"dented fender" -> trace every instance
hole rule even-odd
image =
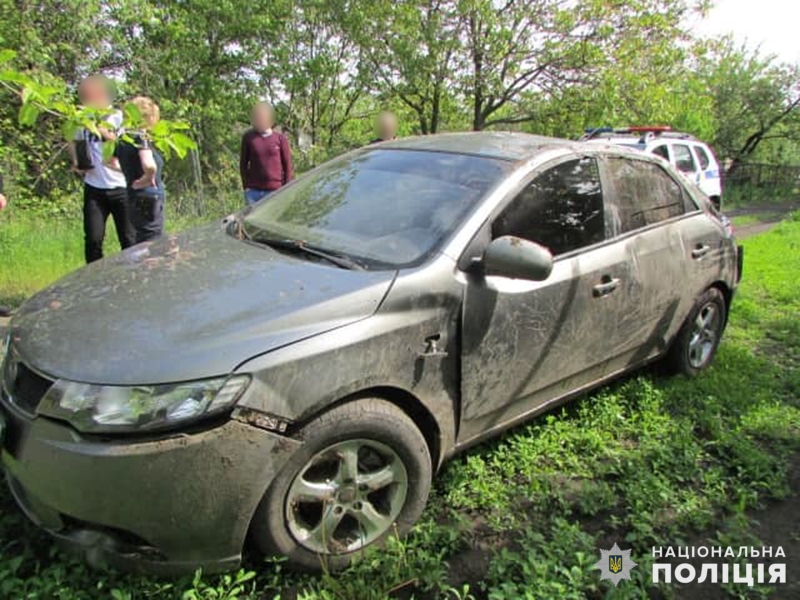
[[[239,407],[257,411],[300,426],[327,409],[351,397],[364,394],[388,397],[413,416],[418,407],[409,405],[411,397],[422,406],[435,425],[441,460],[454,445],[459,407],[459,318],[463,293],[462,285],[452,276],[455,263],[450,259],[441,255],[436,267],[400,274],[376,315],[360,321],[268,353],[241,364],[235,372],[252,374],[253,382],[239,403]]]

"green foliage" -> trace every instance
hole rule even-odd
[[[216,584],[208,584],[203,580],[201,571],[197,572],[193,581],[191,589],[186,590],[181,596],[181,600],[239,600],[252,597],[255,587],[254,580],[256,576],[256,572],[241,570],[232,575],[228,574],[222,575]]]
[[[559,0],[281,0],[172,2],[164,0],[43,0],[34,4],[0,0],[0,63],[16,65],[0,71],[0,165],[17,202],[53,205],[74,182],[65,163],[63,119],[67,114],[70,127],[99,125],[101,115],[73,114],[75,85],[86,74],[103,71],[117,81],[121,99],[142,93],[154,97],[171,120],[153,135],[164,152],[175,155],[166,165],[166,183],[171,194],[192,198],[193,212],[199,212],[217,194],[239,189],[237,162],[239,143],[253,102],[264,98],[275,103],[281,128],[290,136],[299,172],[371,139],[373,117],[379,109],[389,108],[400,114],[400,136],[466,129],[515,128],[572,139],[589,126],[664,123],[714,142],[723,160],[757,159],[785,164],[800,162],[797,69],[720,40],[696,41],[686,32],[686,24],[707,9],[707,3],[690,0],[578,0],[567,7]],[[129,124],[137,120],[125,109]]]
[[[701,78],[713,103],[714,131],[711,140],[722,157],[732,162],[731,171],[740,163],[759,156],[772,161],[797,161],[800,139],[800,65],[787,65],[778,63],[773,56],[763,56],[760,51],[735,44],[728,36],[713,44],[700,65]]]
[[[516,599],[535,600],[541,598],[561,598],[565,600],[582,600],[589,593],[597,593],[600,588],[596,574],[592,569],[597,553],[595,541],[592,536],[582,531],[579,525],[557,518],[549,525],[546,535],[537,529],[526,529],[519,538],[520,551],[502,549],[495,555],[487,579],[489,587],[488,600],[509,600]]]
[[[37,72],[24,73],[13,68],[13,61],[16,57],[16,52],[7,49],[0,52],[0,85],[17,96],[20,101],[18,120],[19,124],[25,127],[33,127],[44,112],[60,121],[61,128],[66,140],[71,140],[79,129],[86,129],[100,138],[100,128],[111,127],[107,120],[112,111],[78,106],[71,102],[66,84],[46,73],[42,74]],[[190,127],[185,122],[162,119],[146,133],[168,159],[173,153],[180,158],[185,157],[188,151],[196,148],[196,143],[185,133]],[[143,129],[143,120],[138,108],[132,103],[126,103],[123,108],[123,121],[121,127],[126,130],[131,131]],[[115,142],[111,141],[104,145],[103,152],[105,157],[109,158],[113,155]]]

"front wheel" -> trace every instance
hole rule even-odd
[[[722,293],[716,288],[708,288],[698,300],[684,323],[675,340],[668,356],[668,362],[673,371],[692,377],[710,365],[718,348],[725,327],[727,306]]]
[[[274,480],[259,506],[251,524],[251,535],[261,552],[288,556],[293,566],[317,571],[324,566],[334,569],[345,567],[356,552],[380,542],[393,532],[403,535],[418,519],[426,503],[432,476],[432,463],[426,440],[414,423],[402,410],[390,403],[379,399],[363,399],[337,407],[307,425],[301,432],[304,443]]]

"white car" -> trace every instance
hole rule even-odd
[[[630,127],[622,129],[600,128],[588,130],[581,140],[596,143],[609,143],[632,147],[661,157],[669,162],[688,179],[699,186],[717,208],[721,208],[722,182],[720,165],[709,146],[690,134],[672,131],[670,127]]]

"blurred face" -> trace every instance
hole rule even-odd
[[[258,131],[265,131],[273,127],[274,123],[274,113],[271,106],[264,104],[257,104],[253,109],[251,115],[251,125]]]
[[[81,82],[78,91],[79,99],[81,104],[90,108],[101,109],[108,107],[111,103],[111,99],[105,82],[100,78],[89,77]]]
[[[387,112],[383,112],[378,115],[376,122],[376,127],[378,135],[382,140],[391,140],[395,138],[397,133],[397,121],[394,114]]]

